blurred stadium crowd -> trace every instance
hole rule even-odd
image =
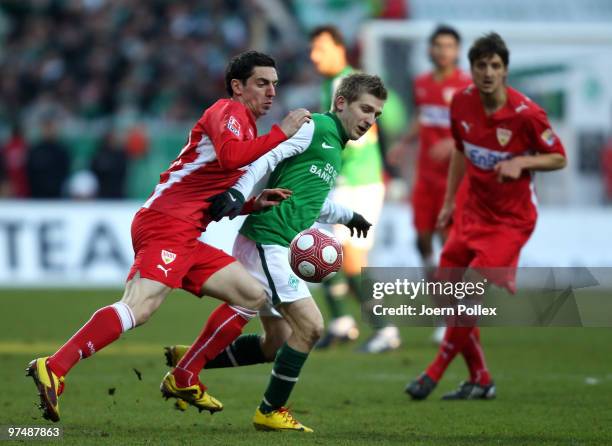
[[[149,150],[150,131],[157,119],[169,123],[190,123],[223,94],[224,67],[231,56],[249,48],[256,48],[271,52],[278,61],[285,91],[304,82],[311,84],[317,81],[311,70],[303,70],[308,64],[306,31],[293,28],[294,37],[273,22],[280,12],[291,14],[291,5],[288,1],[224,0],[175,0],[60,0],[0,1],[0,123],[0,139],[2,147],[2,196],[14,197],[53,198],[69,196],[98,196],[104,198],[121,198],[126,195],[125,180],[130,160],[137,160]],[[72,162],[84,152],[88,152],[84,162]],[[77,135],[70,141],[64,138],[67,134]],[[75,178],[68,178],[75,169],[79,171]],[[169,149],[176,153],[180,145]]]
[[[336,1],[318,0],[313,3],[297,0],[148,0],[2,0],[0,4],[0,188],[0,197],[19,198],[141,198],[147,194],[157,175],[175,155],[184,142],[186,131],[201,112],[223,94],[223,70],[230,57],[246,49],[253,48],[269,52],[278,62],[281,85],[277,104],[262,125],[262,131],[288,109],[304,106],[318,111],[320,78],[313,70],[308,57],[308,33],[314,20],[364,20],[370,17],[400,19],[419,14],[423,2],[400,0]],[[603,175],[608,193],[612,198],[612,144],[603,160],[610,175]],[[347,29],[353,62],[358,66],[358,42],[348,29],[358,30],[354,23]]]

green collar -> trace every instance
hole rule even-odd
[[[336,125],[337,130],[340,137],[344,146],[347,143],[349,139],[343,127],[341,122],[334,112],[328,112],[324,114],[333,119]]]

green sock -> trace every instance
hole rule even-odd
[[[369,323],[372,328],[377,330],[388,326],[389,324],[385,316],[376,316],[371,310],[371,306],[374,302],[371,296],[367,295],[363,290],[361,284],[361,278],[360,274],[351,276],[347,276],[347,281],[351,290],[357,297],[362,307],[362,315],[364,312],[367,316]]]
[[[267,362],[261,347],[261,336],[257,334],[243,334],[212,360],[208,361],[204,369],[221,368],[243,366]]]
[[[337,274],[327,281],[323,282],[324,296],[332,319],[338,318],[347,314],[345,300],[347,284],[342,273],[338,272]],[[341,290],[344,286],[345,290]]]
[[[278,352],[275,360],[268,386],[264,394],[264,397],[259,407],[262,413],[269,413],[285,405],[295,384],[297,381],[302,367],[308,357],[308,353],[300,352],[292,348],[285,343]]]

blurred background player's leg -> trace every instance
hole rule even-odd
[[[324,292],[332,318],[328,325],[328,330],[316,348],[326,348],[338,342],[343,342],[356,339],[359,333],[355,320],[347,311],[343,300],[349,293],[355,296],[361,305],[368,305],[371,297],[363,292],[361,284],[361,268],[368,266],[368,253],[374,243],[376,226],[382,207],[384,196],[384,186],[381,182],[357,186],[342,186],[334,189],[332,199],[362,214],[373,225],[365,239],[351,238],[347,228],[340,226],[334,227],[334,232],[343,245],[343,274],[333,278],[324,284]],[[362,352],[375,353],[396,349],[401,345],[398,327],[391,326],[384,318],[374,317],[367,321],[373,331],[372,335],[358,350]]]

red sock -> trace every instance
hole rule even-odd
[[[484,354],[480,341],[480,331],[478,327],[474,327],[468,338],[468,339],[461,352],[468,367],[470,374],[470,381],[475,382],[481,385],[488,385],[491,381],[491,377],[486,365]]]
[[[241,334],[243,328],[256,313],[247,309],[223,304],[213,311],[201,333],[186,353],[181,359],[172,373],[180,387],[188,387],[198,382],[197,378],[207,361],[216,357]]]
[[[473,327],[466,327],[448,326],[445,331],[445,335],[436,357],[426,370],[426,374],[435,381],[439,381],[445,371],[454,358],[463,348]]]
[[[82,358],[87,358],[119,338],[122,332],[134,327],[134,321],[132,313],[126,304],[119,302],[97,310],[86,324],[77,332],[54,354],[47,360],[47,364],[56,375],[65,376],[72,367]]]

